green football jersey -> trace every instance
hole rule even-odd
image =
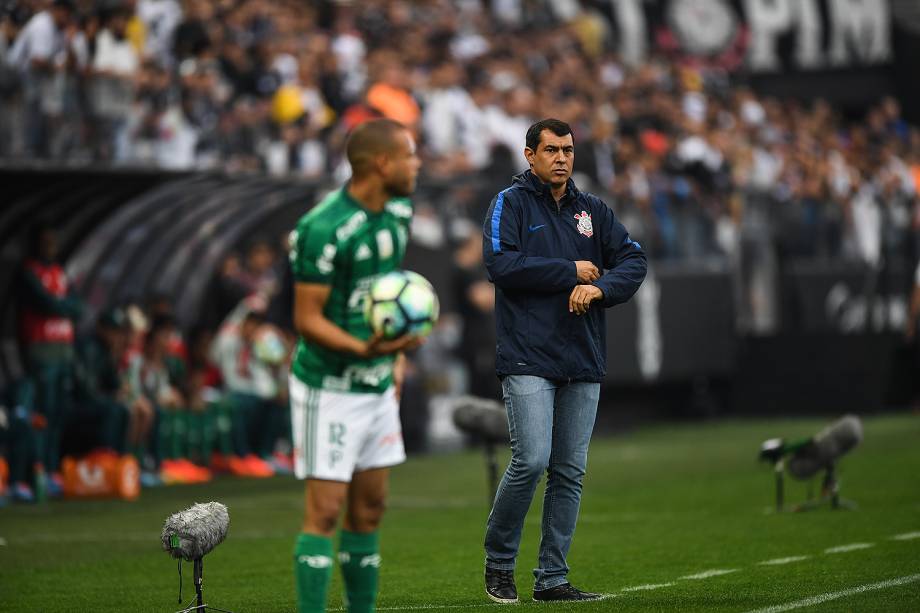
[[[300,219],[291,236],[290,258],[295,282],[330,284],[331,291],[324,309],[325,317],[355,337],[366,341],[373,333],[364,317],[364,301],[371,285],[378,276],[398,269],[405,255],[412,212],[411,201],[402,198],[389,201],[382,212],[374,213],[364,208],[342,188],[330,194]],[[308,386],[330,390],[360,393],[381,393],[392,384],[394,355],[363,359],[350,354],[333,351],[301,337],[298,341],[292,365],[292,373]]]

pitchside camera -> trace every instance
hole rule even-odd
[[[211,551],[225,539],[229,526],[229,514],[226,506],[217,502],[197,503],[186,510],[175,513],[165,520],[161,536],[163,547],[172,557],[178,559],[179,577],[179,604],[182,604],[182,581],[181,560],[193,562],[193,575],[196,594],[194,607],[191,603],[179,613],[201,612],[211,610],[227,613],[231,612],[204,604],[202,591],[203,575],[203,557]]]
[[[769,439],[762,444],[759,455],[760,459],[773,464],[776,481],[776,512],[784,511],[784,489],[783,474],[786,469],[796,479],[808,481],[823,470],[824,473],[821,496],[816,502],[810,498],[805,504],[796,506],[792,510],[808,510],[824,502],[830,502],[832,508],[849,507],[854,506],[852,502],[841,499],[839,495],[839,482],[836,476],[836,465],[838,460],[853,449],[862,441],[863,433],[862,423],[856,415],[847,415],[823,429],[813,437],[790,442],[780,438]]]
[[[510,437],[506,412],[503,405],[496,401],[474,396],[463,396],[456,399],[453,404],[453,421],[460,430],[483,442],[487,468],[487,476],[489,488],[487,502],[490,506],[497,487],[498,475],[498,469],[496,445],[509,443]]]

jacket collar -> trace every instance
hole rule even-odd
[[[519,185],[528,191],[536,195],[541,196],[555,202],[552,196],[550,185],[542,181],[529,169],[513,177],[513,184]],[[574,201],[580,193],[572,178],[569,178],[566,187],[566,191],[559,203],[561,207]]]

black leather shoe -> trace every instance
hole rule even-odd
[[[605,597],[601,594],[581,591],[573,586],[569,583],[564,583],[555,587],[542,590],[534,590],[533,595],[533,600],[538,602],[559,601],[584,601],[599,600]]]
[[[485,579],[486,593],[489,598],[495,602],[503,604],[511,604],[518,603],[518,596],[514,579],[514,572],[511,570],[499,570],[486,567],[485,572]]]

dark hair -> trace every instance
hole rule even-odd
[[[541,135],[544,130],[549,130],[557,136],[564,136],[572,133],[574,145],[574,136],[570,127],[566,122],[553,118],[546,118],[531,125],[526,134],[525,143],[526,147],[536,152],[541,139]]]
[[[367,172],[374,157],[382,153],[388,153],[396,148],[396,134],[406,131],[405,126],[397,121],[386,118],[369,120],[359,125],[351,132],[346,145],[346,155],[351,166],[353,175],[360,176]]]
[[[27,250],[29,255],[35,257],[40,255],[40,243],[46,234],[51,234],[57,237],[58,231],[57,226],[47,219],[41,219],[30,228],[27,241]]]
[[[177,326],[177,323],[174,317],[167,315],[157,315],[152,320],[145,339],[145,345],[150,345],[153,341],[156,335],[162,332],[175,330]]]

